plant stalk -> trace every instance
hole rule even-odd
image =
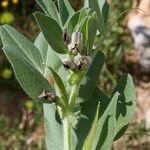
[[[74,107],[77,95],[78,89],[78,85],[76,84],[74,85],[73,85],[71,93],[69,100],[69,104],[71,108]]]
[[[72,150],[72,138],[71,127],[71,123],[69,121],[68,116],[66,113],[63,119],[63,128],[64,142],[64,150]],[[75,104],[76,99],[78,90],[78,85],[76,84],[74,85],[73,85],[69,100],[70,109],[71,108],[73,108]]]
[[[72,137],[71,136],[71,123],[70,125],[67,115],[63,120],[63,128],[64,142],[64,150],[71,150],[72,149],[71,146]]]

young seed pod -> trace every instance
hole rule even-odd
[[[73,32],[71,38],[71,42],[68,46],[68,50],[69,50],[71,54],[75,55],[79,52],[82,51],[82,46],[83,48],[82,41],[82,33],[78,32]]]
[[[69,59],[65,59],[64,61],[63,59],[63,65],[65,69],[69,70],[69,69],[73,70],[75,67],[74,63]]]
[[[38,97],[39,100],[40,98],[41,102],[48,103],[52,103],[56,102],[57,96],[55,95],[49,91],[43,91]]]

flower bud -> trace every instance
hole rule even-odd
[[[65,59],[63,62],[63,65],[65,69],[69,69],[73,70],[75,67],[74,63],[69,59]]]
[[[74,62],[76,66],[83,60],[83,56],[79,53],[74,57]]]
[[[86,62],[88,66],[91,64],[92,60],[90,56],[85,56]]]
[[[67,29],[64,29],[62,36],[63,41],[67,44],[69,43],[69,37],[67,31]]]
[[[73,54],[75,55],[80,51],[82,50],[82,33],[78,32],[73,32],[71,38],[71,42],[68,46],[69,51]]]
[[[87,68],[91,63],[91,57],[87,56],[82,56],[82,55],[78,53],[78,55],[74,57],[74,62],[76,66],[77,71],[78,70],[81,70]]]
[[[41,102],[51,103],[56,102],[56,98],[57,98],[54,94],[48,91],[44,91],[38,96],[38,100],[39,99],[43,100]]]

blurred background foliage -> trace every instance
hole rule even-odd
[[[35,150],[33,149],[43,150],[45,149],[44,145],[43,134],[43,126],[42,109],[41,105],[34,102],[27,97],[17,82],[11,67],[6,58],[0,50],[0,149],[1,150]],[[101,88],[109,94],[111,93],[119,78],[124,72],[128,72],[134,75],[137,62],[135,58],[127,59],[126,60],[126,56],[131,56],[133,55],[131,51],[133,48],[132,39],[127,28],[126,23],[126,18],[127,10],[130,10],[132,6],[132,0],[109,0],[110,6],[109,23],[108,21],[109,28],[109,32],[105,39],[97,38],[96,42],[104,52],[106,56],[106,64],[102,71],[99,84]],[[34,0],[0,0],[0,24],[10,24],[14,26],[18,30],[32,41],[34,41],[35,37],[38,35],[39,31],[34,19],[32,13],[40,9]],[[139,140],[142,135],[133,134],[128,136],[128,138],[123,141],[127,143],[126,147],[130,146],[132,141]],[[83,0],[70,0],[71,3],[74,9],[77,10],[81,8],[83,4]],[[130,128],[136,130],[136,132],[145,131],[145,125],[139,126],[133,123]],[[0,42],[0,49],[2,46]]]

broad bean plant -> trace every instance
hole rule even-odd
[[[36,12],[34,16],[41,31],[33,44],[31,42],[12,27],[8,25],[4,25],[0,26],[0,35],[3,45],[3,50],[13,68],[17,79],[24,90],[29,96],[29,97],[43,105],[43,109],[45,132],[45,136],[46,146],[48,150],[111,150],[114,141],[121,137],[124,133],[132,117],[135,110],[135,99],[134,88],[131,76],[127,74],[122,77],[113,91],[112,89],[112,95],[109,97],[97,86],[100,79],[100,73],[104,63],[105,57],[101,50],[94,45],[94,40],[96,36],[105,37],[108,31],[107,21],[109,12],[109,6],[106,0],[85,0],[84,7],[80,10],[75,12],[68,0],[36,0],[43,10],[43,12]]]

